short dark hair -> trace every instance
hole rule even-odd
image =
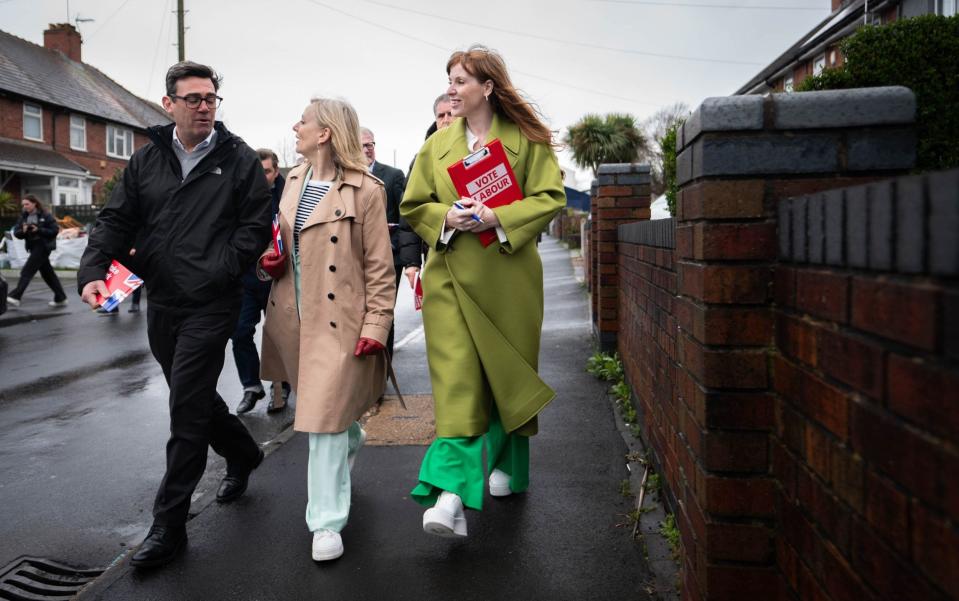
[[[190,77],[196,77],[208,79],[212,81],[215,92],[219,89],[221,78],[211,67],[190,61],[184,61],[175,64],[168,69],[166,76],[166,90],[167,96],[173,96],[176,92],[176,85],[179,80]]]
[[[265,148],[261,148],[256,150],[260,161],[271,160],[274,169],[278,169],[278,158],[276,154],[272,150]]]

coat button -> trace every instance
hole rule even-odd
[[[329,269],[331,272],[335,272],[336,271],[336,267],[335,265],[331,265],[330,264]]]
[[[334,328],[336,328],[337,327],[336,322],[330,321],[332,322],[329,322],[331,327]]]
[[[335,294],[331,292],[327,295],[330,300],[336,299],[335,298]]]
[[[336,216],[340,216],[342,212],[340,209],[336,209],[334,212],[335,217]]]
[[[500,254],[507,254],[507,252],[505,248],[501,247],[498,250]]]
[[[338,242],[338,237],[334,235],[334,236],[331,237],[331,242],[335,244],[336,243]]]

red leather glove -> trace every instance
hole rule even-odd
[[[281,278],[285,275],[287,259],[286,253],[279,255],[272,249],[270,252],[262,256],[259,261],[259,267],[273,279],[277,280]]]
[[[358,341],[354,352],[354,356],[359,357],[363,355],[373,355],[385,349],[384,345],[377,341],[369,338],[361,337]]]

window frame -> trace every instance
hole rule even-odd
[[[127,160],[131,157],[134,151],[134,133],[131,129],[111,124],[107,124],[106,129],[106,153],[109,157]],[[116,151],[118,137],[123,140],[124,151],[128,154],[122,154]]]
[[[937,0],[936,7],[936,14],[947,17],[954,16],[959,13],[959,1],[955,0]],[[947,1],[952,2],[951,13],[948,14],[944,11],[946,10],[945,6]]]
[[[785,93],[790,93],[794,92],[794,75],[790,74],[785,76],[783,82],[783,88]]]
[[[87,152],[87,143],[86,120],[84,116],[72,114],[71,113],[69,122],[70,126],[70,139],[69,143],[72,150]],[[74,138],[73,138],[75,129],[81,133],[82,137],[82,145],[74,145]],[[79,125],[74,121],[78,119]]]
[[[28,140],[42,142],[44,141],[43,134],[43,108],[41,105],[32,103],[24,102],[23,105],[23,124],[22,131],[23,139]],[[28,118],[32,119],[36,119],[39,124],[39,137],[34,137],[28,136],[27,132],[26,123]],[[34,108],[39,112],[35,114],[28,112],[28,107],[32,109]]]
[[[826,67],[827,63],[826,54],[822,53],[823,54],[818,55],[813,59],[812,68],[812,75],[815,76],[821,74]]]

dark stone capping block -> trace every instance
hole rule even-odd
[[[638,221],[618,226],[618,241],[623,242],[665,248],[675,248],[675,221],[672,217],[667,219]]]
[[[824,203],[822,194],[817,194],[810,197],[808,201],[807,217],[808,231],[807,237],[808,247],[807,258],[810,263],[817,264],[822,264],[824,261],[824,243],[825,239],[824,228]]]
[[[894,232],[894,184],[893,180],[889,180],[869,185],[869,231],[868,242],[869,246],[868,257],[869,267],[878,270],[890,270],[893,264]]]
[[[791,220],[792,224],[792,251],[791,255],[794,262],[805,262],[807,258],[807,213],[808,197],[799,197],[792,200],[792,216]]]
[[[896,183],[897,196],[896,203],[896,270],[903,273],[923,273],[925,269],[925,250],[927,213],[924,190],[926,178],[919,176],[911,176],[898,179]]]
[[[777,230],[779,250],[779,258],[789,262],[791,253],[791,223],[792,199],[785,199],[778,203],[777,211],[778,215],[777,224]]]
[[[614,185],[618,182],[616,176],[612,175],[603,175],[599,177],[594,181],[600,185]]]
[[[843,189],[829,190],[823,194],[824,212],[825,246],[825,262],[830,265],[844,265],[844,233],[845,201]]]
[[[728,175],[799,174],[832,172],[839,171],[839,135],[817,133],[801,133],[793,136],[766,134],[744,136],[711,134],[703,137],[692,145],[692,178]]]
[[[928,174],[929,214],[929,268],[931,273],[938,275],[959,275],[959,169]]]
[[[868,266],[868,201],[867,186],[858,186],[846,189],[846,241],[847,245],[846,252],[848,266],[864,268]]]
[[[604,164],[600,165],[597,174],[598,176],[607,175],[615,175],[637,173],[642,173],[649,174],[650,170],[650,166],[646,164],[628,163],[619,163],[615,164]]]
[[[677,183],[681,185],[693,179],[693,148],[687,148],[678,154],[677,159]]]
[[[916,115],[916,100],[912,91],[902,86],[822,91],[771,95],[774,108],[773,126],[778,129],[840,128],[913,123]]]
[[[764,97],[757,95],[717,97],[705,99],[687,120],[683,126],[682,139],[685,147],[691,143],[701,134],[705,132],[744,130],[760,130],[763,126],[763,113]]]
[[[847,169],[853,171],[910,169],[915,166],[917,153],[917,141],[915,131],[911,128],[897,128],[895,129],[852,131],[847,134]]]
[[[628,175],[621,175],[617,177],[616,182],[619,185],[639,185],[651,183],[651,177],[649,171],[648,172]]]

